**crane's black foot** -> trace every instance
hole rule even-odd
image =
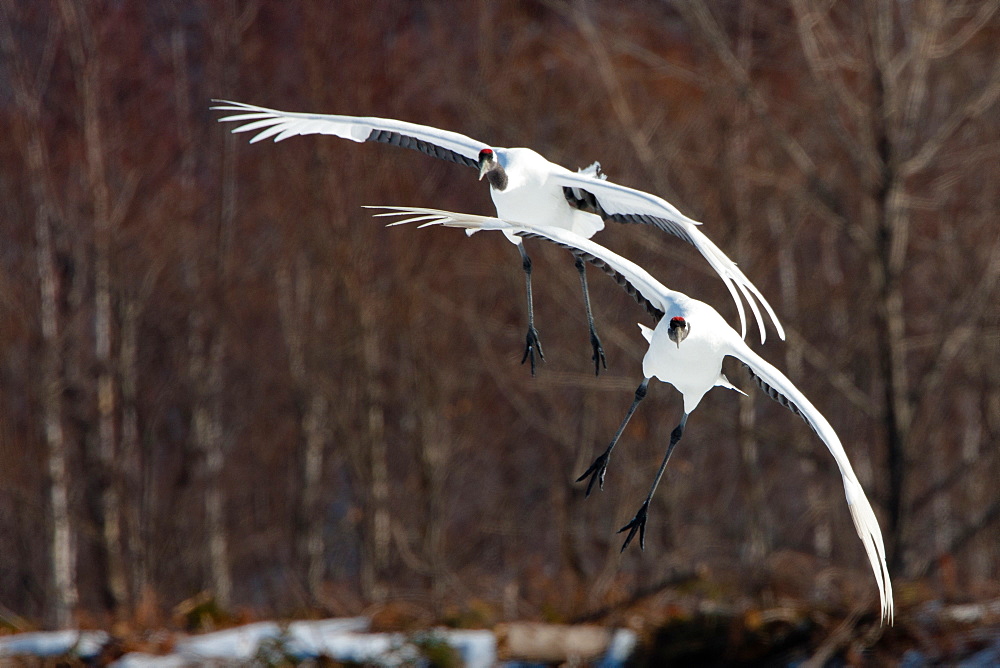
[[[607,367],[605,353],[601,344],[600,340],[595,332],[591,331],[591,335],[590,335],[593,352],[592,360],[595,364],[595,375],[599,376],[602,365],[606,371]]]
[[[588,498],[592,490],[593,484],[597,481],[601,490],[603,490],[603,486],[610,453],[606,452],[599,456],[595,460],[585,473],[578,478],[575,482],[582,482],[585,478],[590,477],[586,492]]]
[[[536,362],[535,353],[537,352],[540,361],[544,362],[544,356],[537,331],[533,326],[529,325],[526,337],[526,348],[521,363],[523,363],[530,358],[531,373],[534,377],[536,370]]]
[[[644,550],[644,534],[649,502],[647,499],[643,504],[633,519],[617,532],[620,533],[629,530],[628,534],[621,549],[622,553],[625,550],[635,535],[637,531],[639,532],[640,548]]]

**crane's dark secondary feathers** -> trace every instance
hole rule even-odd
[[[391,131],[385,130],[373,129],[366,140],[370,142],[378,142],[415,150],[430,156],[474,168],[478,166],[478,162],[474,160],[450,150],[434,144],[414,137]]]
[[[815,428],[797,406],[789,399],[774,388],[769,385],[755,373],[749,365],[744,364],[755,384],[771,398],[778,403],[786,407],[792,412],[800,417],[815,430]]]
[[[517,232],[517,236],[524,238],[530,238],[541,239],[570,251],[577,257],[597,267],[613,278],[629,295],[653,317],[654,321],[658,323],[665,314],[643,296],[626,278],[603,260],[592,255],[581,251],[571,246],[562,244],[544,236],[528,232]]]

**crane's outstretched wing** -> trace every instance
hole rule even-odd
[[[215,100],[218,104],[211,109],[238,113],[220,118],[219,122],[237,122],[244,123],[232,129],[234,133],[261,131],[249,141],[253,143],[272,137],[278,141],[294,136],[316,134],[332,135],[357,142],[374,141],[416,150],[433,157],[476,168],[480,150],[489,146],[461,134],[423,125],[390,119],[291,112],[285,112],[243,103]]]
[[[764,321],[757,306],[757,300],[764,306],[780,338],[784,341],[785,333],[773,309],[760,292],[735,264],[703,233],[698,229],[699,223],[687,217],[666,200],[651,194],[623,186],[586,174],[568,172],[553,174],[554,181],[563,186],[567,202],[579,209],[599,215],[606,221],[652,225],[695,246],[724,281],[737,306],[740,318],[742,337],[746,336],[746,315],[737,289],[743,294],[757,321],[762,343],[767,339]]]
[[[878,585],[881,602],[882,620],[892,623],[893,614],[892,587],[887,567],[885,549],[878,521],[852,468],[846,453],[835,431],[824,417],[784,374],[753,351],[742,341],[735,341],[731,355],[739,360],[747,367],[756,383],[771,397],[804,419],[819,436],[834,457],[842,476],[847,500],[854,524],[865,548]]]
[[[688,298],[680,293],[668,289],[638,265],[587,239],[568,230],[547,226],[515,225],[498,218],[471,214],[463,214],[435,209],[412,207],[370,206],[365,208],[384,209],[388,211],[375,215],[379,217],[409,216],[404,219],[393,222],[389,226],[413,223],[423,223],[419,226],[439,225],[475,230],[502,230],[523,237],[544,239],[569,250],[579,257],[600,268],[608,274],[644,307],[658,322],[672,305]]]

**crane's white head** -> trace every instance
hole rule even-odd
[[[479,181],[485,176],[493,188],[500,191],[505,189],[508,181],[506,172],[498,160],[495,151],[490,148],[483,148],[479,154]]]
[[[690,323],[683,317],[677,316],[672,318],[669,323],[668,336],[671,340],[675,342],[679,349],[680,344],[688,335],[690,331]]]

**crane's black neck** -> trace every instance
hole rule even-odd
[[[498,162],[494,167],[487,172],[486,176],[489,183],[492,188],[498,191],[504,191],[508,184],[508,177],[503,167]]]

